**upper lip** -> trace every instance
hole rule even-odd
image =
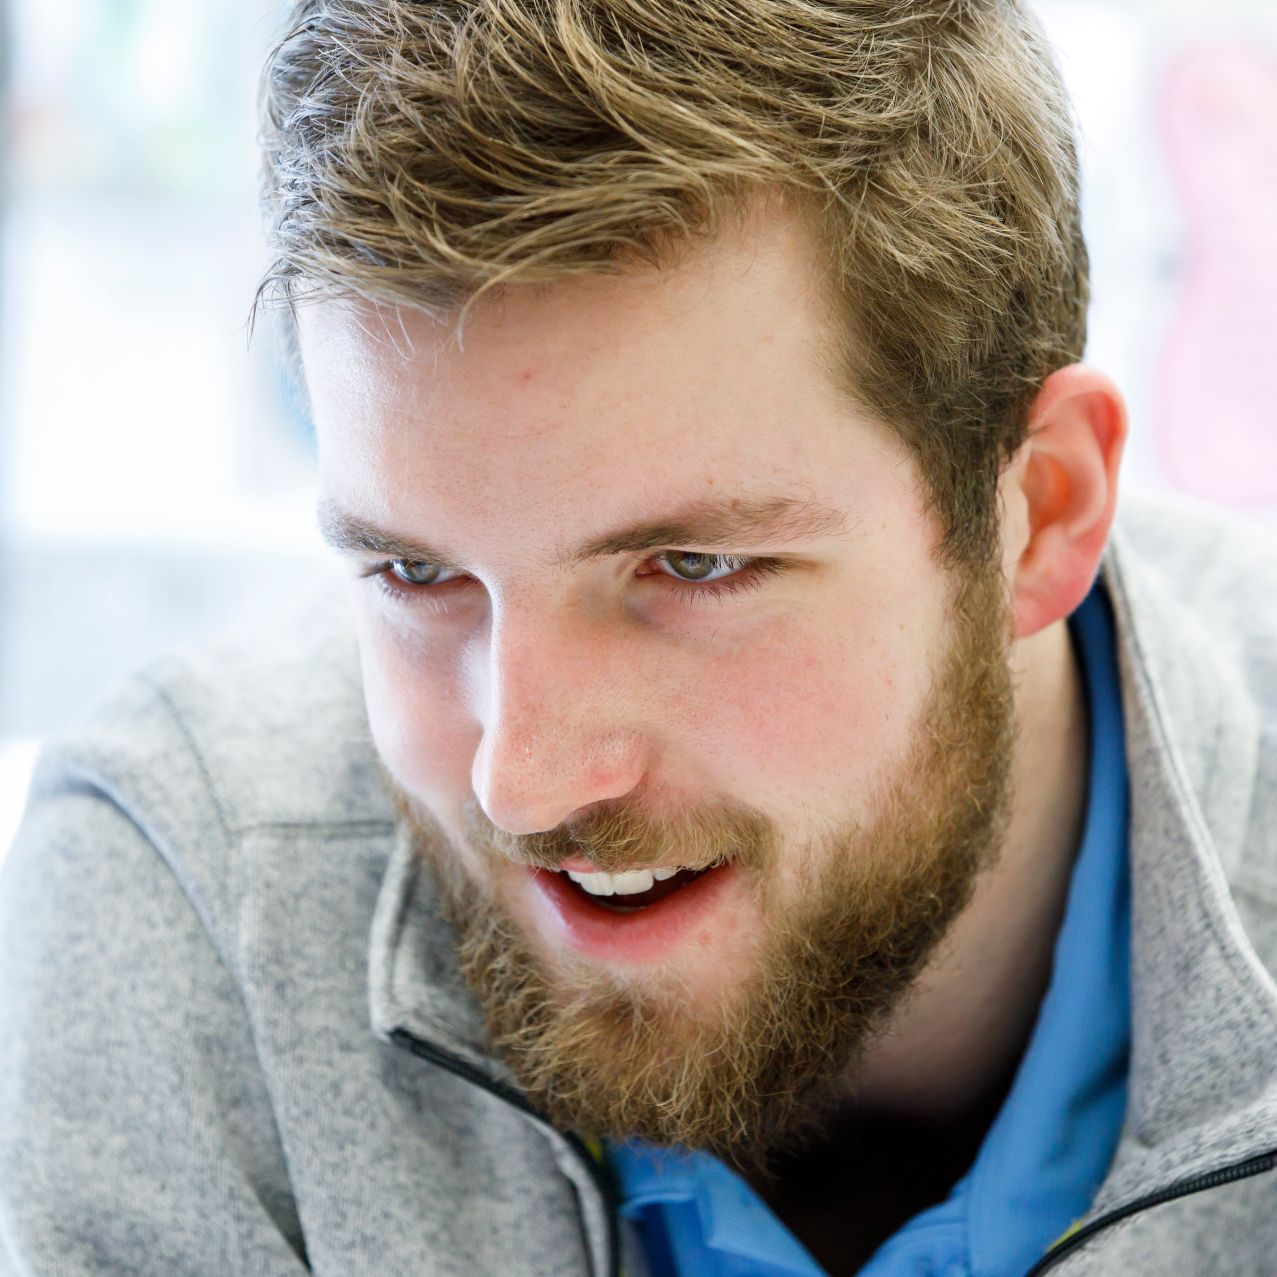
[[[676,866],[653,864],[630,866],[605,870],[580,857],[573,857],[563,862],[555,870],[559,872],[590,873],[607,872],[613,874],[618,874],[659,869],[683,869],[687,866]]]

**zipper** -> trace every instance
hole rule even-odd
[[[604,1167],[600,1165],[578,1135],[557,1129],[516,1089],[487,1076],[482,1070],[401,1028],[390,1031],[390,1039],[416,1056],[443,1068],[491,1093],[514,1107],[543,1127],[566,1141],[587,1169],[604,1202],[607,1233],[608,1267],[607,1277],[620,1277],[620,1239],[617,1218],[618,1205],[613,1184]]]
[[[1047,1271],[1106,1227],[1137,1213],[1176,1199],[1245,1179],[1277,1168],[1277,1151],[1272,1151],[1203,1175],[1184,1180],[1147,1195],[1102,1216],[1059,1241],[1024,1276],[1035,1277]]]
[[[577,1134],[556,1129],[518,1090],[488,1077],[482,1070],[399,1027],[389,1034],[390,1039],[420,1058],[444,1068],[509,1103],[539,1125],[565,1139],[585,1167],[604,1201],[608,1243],[608,1277],[620,1277],[620,1240],[616,1217],[618,1208],[613,1182]],[[1026,1273],[1024,1277],[1039,1277],[1104,1229],[1124,1219],[1167,1202],[1277,1169],[1277,1149],[1206,1174],[1181,1181],[1141,1197],[1100,1217],[1059,1241]]]

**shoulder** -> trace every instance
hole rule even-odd
[[[1115,527],[1115,539],[1142,571],[1171,586],[1185,606],[1200,608],[1212,603],[1224,609],[1215,620],[1242,635],[1277,632],[1277,597],[1256,595],[1256,588],[1277,587],[1277,519],[1267,521],[1178,496],[1151,496],[1142,494],[1122,500]]]
[[[1199,660],[1195,681],[1199,684],[1211,677],[1238,681],[1244,686],[1251,711],[1262,720],[1277,720],[1277,522],[1267,523],[1181,497],[1138,497],[1122,503],[1107,561],[1111,574],[1119,576],[1139,623],[1139,638],[1153,666],[1169,671],[1180,654],[1191,651]]]
[[[1277,637],[1277,519],[1269,522],[1181,497],[1137,495],[1121,502],[1113,538],[1117,552],[1127,559],[1130,569],[1168,592],[1183,609],[1200,615],[1216,636],[1239,648],[1252,643],[1271,644]]]
[[[166,880],[174,879],[224,956],[234,954],[244,912],[265,892],[297,892],[323,874],[349,895],[374,891],[391,845],[395,813],[382,787],[365,715],[353,623],[342,591],[324,583],[247,632],[169,655],[140,669],[101,695],[69,729],[46,742],[37,761],[25,814],[4,864],[7,894],[12,898],[20,878],[30,908],[44,907],[61,881],[93,878],[113,866],[134,876],[95,911],[95,925],[127,925],[132,894],[168,891]]]
[[[1106,561],[1109,584],[1116,596],[1128,714],[1156,723],[1157,752],[1169,754],[1185,780],[1202,827],[1208,832],[1247,928],[1271,971],[1277,969],[1277,526],[1177,498],[1128,500],[1122,509]]]
[[[214,823],[223,837],[233,840],[260,825],[322,825],[391,822],[394,815],[382,792],[363,703],[356,639],[342,591],[325,582],[284,606],[249,631],[170,654],[132,674],[99,697],[70,729],[51,740],[43,750],[33,783],[33,801],[48,787],[71,782],[98,787],[137,817],[170,825]]]

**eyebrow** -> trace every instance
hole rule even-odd
[[[809,499],[786,497],[740,498],[695,503],[666,518],[633,524],[599,536],[559,559],[558,566],[580,564],[615,555],[663,548],[692,547],[705,550],[761,542],[782,543],[847,532],[847,513]],[[446,570],[465,571],[449,551],[377,526],[341,508],[333,500],[321,498],[317,508],[318,527],[326,544],[341,552],[372,552],[392,559],[435,564]]]

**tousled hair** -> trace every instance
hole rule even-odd
[[[830,287],[836,372],[849,395],[899,433],[912,450],[943,531],[941,554],[950,564],[988,565],[996,549],[998,474],[1024,439],[1031,398],[1050,371],[1082,358],[1089,286],[1071,111],[1044,36],[1020,0],[300,0],[263,73],[262,130],[270,260],[257,303],[345,294],[452,315],[499,289],[672,263],[765,192],[779,192],[811,218]]]

